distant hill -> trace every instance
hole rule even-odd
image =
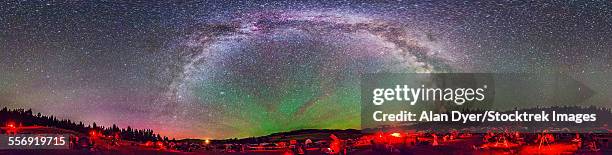
[[[297,130],[285,132],[274,133],[266,136],[245,138],[240,139],[234,138],[235,139],[213,140],[213,143],[253,143],[270,142],[274,142],[294,140],[298,140],[302,141],[303,140],[310,139],[314,141],[321,140],[328,140],[330,135],[333,134],[343,139],[352,138],[356,138],[361,136],[361,130],[351,129],[342,130],[338,129],[300,129],[302,130]]]

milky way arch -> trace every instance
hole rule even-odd
[[[456,70],[453,53],[444,48],[438,39],[429,34],[412,30],[405,25],[380,18],[365,15],[334,12],[267,12],[249,14],[224,22],[206,23],[194,28],[193,32],[180,39],[170,47],[166,58],[170,63],[162,75],[166,75],[169,80],[164,96],[156,101],[155,106],[160,106],[159,115],[169,118],[162,121],[192,120],[206,122],[198,132],[221,137],[229,135],[235,136],[258,135],[303,128],[358,128],[359,122],[359,92],[359,76],[366,73],[393,72],[444,72]]]

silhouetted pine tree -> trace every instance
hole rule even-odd
[[[98,126],[94,121],[91,125],[87,124],[87,127],[83,122],[79,121],[77,125],[77,123],[73,121],[66,119],[59,120],[54,115],[48,116],[42,115],[40,112],[34,115],[31,109],[26,110],[22,109],[16,109],[12,110],[5,107],[0,110],[0,126],[5,126],[8,122],[15,123],[15,125],[27,126],[31,126],[35,125],[42,126],[52,127],[70,130],[78,132],[84,134],[88,134],[92,131],[96,131],[96,133],[101,133],[107,136],[119,136],[119,138],[126,140],[140,141],[143,142],[148,141],[167,140],[167,138],[162,139],[159,134],[154,134],[153,130],[149,129],[133,129],[129,126],[126,128],[120,128],[114,124],[110,127]]]

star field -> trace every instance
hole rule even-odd
[[[612,3],[603,1],[531,2],[507,1],[450,1],[428,2],[411,1],[361,2],[346,1],[330,2],[233,1],[227,2],[108,2],[72,1],[66,2],[44,1],[29,2],[8,1],[0,3],[0,105],[12,108],[28,108],[67,119],[91,121],[107,126],[115,123],[121,127],[150,128],[170,137],[185,138],[221,138],[258,136],[277,132],[311,128],[325,128],[342,129],[359,127],[359,76],[367,73],[494,72],[560,72],[574,77],[598,92],[587,104],[611,107],[610,86],[612,37]]]

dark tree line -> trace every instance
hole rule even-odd
[[[53,116],[45,116],[38,112],[35,116],[31,109],[26,110],[22,109],[9,109],[5,106],[0,112],[0,126],[5,126],[9,123],[14,123],[18,126],[30,126],[34,125],[52,127],[70,130],[85,134],[95,134],[97,135],[102,134],[105,136],[117,136],[122,139],[142,142],[149,141],[168,141],[168,138],[164,136],[163,139],[159,134],[155,134],[153,130],[149,129],[134,129],[129,126],[126,128],[120,128],[114,124],[109,127],[99,126],[94,122],[90,125],[86,125],[81,122],[76,122],[66,119],[59,119]]]

